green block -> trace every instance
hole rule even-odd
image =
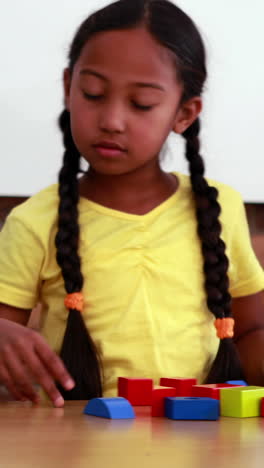
[[[221,416],[244,418],[245,417],[256,417],[260,416],[260,411],[261,399],[264,398],[264,387],[250,386],[245,387],[234,388],[224,388],[220,390],[220,408]]]

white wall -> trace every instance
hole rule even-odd
[[[30,195],[50,184],[56,182],[63,152],[61,137],[56,121],[63,105],[62,74],[70,42],[79,24],[89,13],[111,2],[100,0],[48,0],[41,2],[34,0],[9,0],[1,10],[0,21],[0,47],[1,69],[0,106],[1,149],[0,195]],[[177,4],[190,14],[199,27],[207,47],[209,79],[204,97],[202,148],[206,163],[208,176],[230,184],[241,192],[245,201],[264,202],[264,189],[263,185],[264,167],[263,141],[264,125],[264,61],[263,57],[264,33],[263,21],[264,13],[264,0],[224,0],[217,2],[210,0],[177,0]],[[187,171],[181,145],[174,136],[170,142],[170,151],[164,168]]]

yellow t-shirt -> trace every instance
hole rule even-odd
[[[84,281],[83,291],[85,299],[84,320],[101,354],[104,373],[104,396],[115,396],[118,376],[151,377],[157,383],[160,377],[196,377],[200,383],[207,373],[216,355],[218,344],[213,323],[214,317],[209,311],[206,304],[202,258],[189,176],[177,173],[180,184],[177,192],[160,205],[145,215],[134,215],[107,208],[83,198],[79,201],[80,251]],[[57,230],[58,185],[54,184],[41,191],[13,210],[8,217],[0,235],[0,302],[23,308],[32,308],[40,301],[43,306],[43,316],[42,333],[52,348],[59,353],[65,329],[68,313],[64,305],[65,290],[60,269],[56,262],[54,240]],[[231,296],[236,297],[252,294],[264,289],[264,273],[256,258],[251,246],[244,208],[240,195],[234,190],[224,184],[208,181],[219,189],[219,200],[222,206],[221,220],[223,228],[222,234],[230,261],[229,275]]]

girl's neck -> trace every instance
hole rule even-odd
[[[179,183],[177,177],[171,174],[165,173],[158,165],[151,170],[148,166],[145,171],[144,168],[120,175],[107,175],[99,173],[90,168],[79,180],[79,190],[80,196],[84,197],[94,202],[109,208],[128,213],[141,215],[147,213],[162,203],[177,191]]]

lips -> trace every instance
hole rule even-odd
[[[101,141],[93,145],[94,147],[98,148],[102,148],[115,150],[122,151],[126,151],[124,147],[119,144],[115,142],[105,141]]]
[[[101,158],[120,160],[120,158],[123,158],[126,153],[126,151],[123,147],[118,144],[110,142],[100,142],[99,144],[93,145],[98,156],[99,155]]]

